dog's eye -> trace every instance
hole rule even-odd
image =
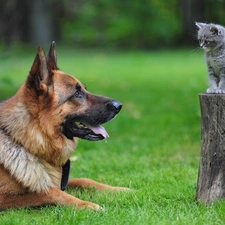
[[[81,98],[85,96],[84,95],[82,91],[78,91],[78,90],[74,93],[73,97],[77,98]]]

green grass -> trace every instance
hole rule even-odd
[[[92,191],[94,192],[68,190],[68,192],[84,200],[92,201],[99,204],[105,208],[105,213],[98,213],[87,210],[76,211],[71,207],[52,206],[36,209],[28,209],[10,210],[0,213],[0,225],[17,224],[52,224],[56,225],[67,224],[115,225],[178,224],[222,224],[225,220],[225,202],[218,202],[207,207],[199,203],[195,200],[201,141],[201,123],[198,94],[205,91],[207,87],[207,77],[203,54],[201,51],[180,50],[152,52],[123,52],[79,51],[72,49],[58,48],[59,67],[64,71],[74,75],[84,83],[91,92],[109,96],[123,102],[123,109],[116,119],[105,125],[110,137],[107,141],[97,142],[91,142],[80,140],[79,145],[74,154],[78,157],[77,161],[73,162],[71,174],[74,177],[88,177],[106,183],[133,188],[133,192],[119,193]],[[35,55],[36,49],[26,51],[16,50],[0,56],[0,99],[6,98],[13,94],[26,78]]]

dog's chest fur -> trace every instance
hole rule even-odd
[[[0,129],[0,141],[1,139],[0,148],[0,164],[3,164],[4,168],[9,171],[12,177],[13,177],[24,187],[29,189],[29,191],[44,192],[48,192],[49,188],[52,187],[60,188],[61,176],[61,167],[53,166],[46,162],[34,156],[22,148],[21,145],[13,143],[10,137],[5,134],[3,130]]]
[[[33,192],[48,192],[49,188],[52,187],[60,188],[62,176],[62,165],[66,163],[71,154],[74,150],[75,146],[75,142],[67,139],[63,142],[61,139],[54,141],[55,146],[48,136],[54,138],[58,137],[43,134],[40,126],[36,125],[28,110],[26,104],[19,101],[20,97],[20,92],[18,92],[18,96],[0,104],[1,111],[0,118],[0,163],[17,182],[25,188]],[[59,146],[55,147],[58,142]],[[2,186],[0,180],[0,188]]]

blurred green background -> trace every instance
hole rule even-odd
[[[0,0],[0,42],[2,48],[7,47],[15,43],[23,43],[46,46],[53,40],[67,44],[72,44],[81,47],[89,48],[104,47],[102,48],[145,49],[186,46],[195,43],[196,30],[194,22],[197,21],[212,22],[225,24],[225,18],[224,14],[225,4],[225,0],[131,0],[48,0]]]

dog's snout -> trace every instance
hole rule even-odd
[[[111,110],[115,111],[117,113],[121,110],[122,106],[122,103],[118,101],[113,100],[109,102],[108,101],[107,105],[110,109]]]

